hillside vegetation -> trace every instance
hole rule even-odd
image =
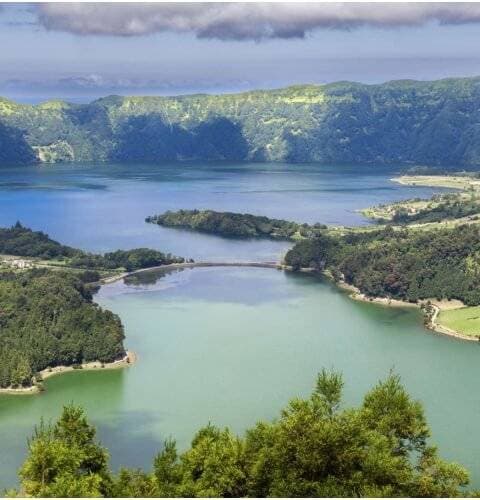
[[[72,273],[42,269],[34,269],[22,273],[8,272],[0,273],[0,388],[30,386],[36,373],[46,368],[61,365],[73,365],[91,361],[109,362],[123,357],[125,353],[123,344],[124,334],[120,319],[109,311],[105,311],[92,302],[91,293],[80,278]]]
[[[105,311],[92,302],[91,284],[100,280],[100,272],[109,274],[120,269],[128,271],[184,261],[184,259],[147,248],[119,250],[101,255],[88,253],[56,242],[43,232],[33,231],[18,223],[9,228],[0,228],[0,255],[0,260],[6,268],[0,275],[0,388],[17,388],[31,385],[36,373],[49,367],[60,365],[70,366],[92,361],[111,362],[125,355],[123,344],[123,328],[118,317],[109,311]],[[33,267],[25,271],[11,265],[10,256],[20,256]]]
[[[52,101],[33,106],[0,99],[0,160],[2,164],[31,162],[35,158],[44,162],[104,160],[127,161],[152,161],[198,159],[219,160],[248,160],[304,162],[407,163],[479,165],[480,158],[480,78],[438,80],[433,82],[399,81],[376,85],[341,82],[332,84],[295,86],[277,90],[257,91],[225,95],[194,95],[174,97],[127,97],[111,96],[83,105]]]
[[[478,281],[480,277],[480,237],[478,225],[471,224],[448,228],[432,229],[427,231],[411,229],[407,227],[395,230],[390,226],[376,231],[350,233],[338,236],[325,234],[298,242],[285,256],[285,263],[294,269],[309,268],[330,272],[336,280],[342,280],[358,288],[361,292],[370,297],[384,297],[416,302],[422,299],[457,299],[468,305],[480,305],[480,291],[478,287]]]
[[[183,258],[149,248],[138,248],[127,250],[118,250],[101,255],[85,252],[79,249],[63,245],[52,239],[46,234],[40,231],[34,231],[17,222],[14,226],[7,228],[0,228],[0,254],[10,255],[40,259],[49,263],[66,266],[72,268],[91,269],[107,271],[122,268],[129,271],[168,264],[185,262]]]

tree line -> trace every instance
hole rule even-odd
[[[467,305],[480,305],[480,292],[478,285],[480,274],[480,234],[478,225],[471,224],[448,228],[433,229],[426,231],[404,227],[396,230],[390,226],[380,230],[357,232],[350,232],[344,235],[322,234],[314,238],[298,242],[285,256],[285,263],[295,270],[302,268],[313,268],[319,271],[329,270],[336,280],[342,280],[359,288],[361,292],[368,296],[387,297],[414,302],[423,299],[433,298],[442,299],[459,299]]]
[[[46,234],[40,231],[34,231],[17,222],[14,226],[7,228],[0,228],[0,254],[5,254],[18,256],[61,261],[69,266],[88,269],[109,270],[123,268],[128,271],[167,264],[184,262],[183,258],[174,256],[154,249],[142,248],[109,252],[102,255],[90,253],[64,245],[52,239]]]
[[[421,404],[409,396],[397,375],[391,374],[367,393],[358,407],[345,408],[342,399],[343,379],[341,374],[323,370],[310,397],[293,399],[274,422],[259,422],[240,437],[227,428],[222,429],[210,424],[196,432],[189,448],[180,453],[174,441],[168,440],[153,461],[151,471],[123,468],[117,473],[110,472],[108,451],[97,441],[95,428],[89,423],[82,408],[71,405],[65,407],[58,421],[52,425],[41,422],[28,442],[28,455],[20,470],[20,491],[9,491],[10,495],[49,497],[350,497],[374,496],[379,497],[444,497],[465,496],[470,476],[463,467],[440,459],[436,447],[429,442],[430,432]]]

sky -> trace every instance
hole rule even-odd
[[[225,93],[306,83],[324,83],[347,80],[372,84],[397,79],[433,80],[438,78],[480,75],[480,3],[316,3],[184,3],[116,4],[74,3],[0,4],[0,95],[24,102],[36,102],[52,98],[60,98],[83,102],[107,95],[169,95],[191,93]]]

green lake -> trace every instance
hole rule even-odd
[[[148,467],[165,438],[174,436],[181,447],[186,446],[198,427],[210,421],[221,426],[227,425],[240,432],[259,419],[273,419],[292,396],[308,394],[313,386],[316,374],[322,367],[340,369],[346,377],[346,404],[360,402],[361,395],[393,368],[399,373],[411,393],[423,401],[434,435],[444,457],[460,461],[475,473],[479,469],[478,438],[475,415],[480,412],[480,398],[476,389],[478,346],[438,336],[423,330],[418,310],[389,308],[353,301],[328,283],[313,277],[266,269],[228,268],[199,268],[173,272],[163,277],[149,275],[146,283],[116,283],[103,288],[97,298],[98,302],[121,316],[127,331],[127,347],[139,354],[138,364],[127,369],[101,372],[73,372],[46,381],[47,392],[37,396],[7,396],[0,398],[0,438],[3,450],[0,461],[4,485],[15,484],[15,472],[25,452],[25,439],[42,414],[46,419],[58,416],[62,404],[71,401],[84,405],[92,421],[98,426],[101,440],[112,451],[114,467],[122,465]]]
[[[444,337],[424,330],[419,310],[389,308],[353,301],[329,283],[312,276],[255,268],[197,268],[177,271],[165,275],[149,273],[127,283],[119,282],[103,287],[94,300],[121,316],[126,332],[126,347],[138,353],[138,364],[123,370],[73,372],[46,380],[46,392],[36,396],[0,396],[0,489],[16,485],[16,472],[26,453],[26,440],[42,416],[48,420],[58,416],[63,405],[72,401],[85,407],[92,422],[98,427],[99,437],[112,454],[112,467],[135,466],[147,468],[167,437],[175,437],[182,448],[188,444],[196,429],[210,422],[242,432],[258,420],[274,418],[291,397],[309,394],[321,367],[341,369],[346,379],[345,405],[358,403],[365,392],[392,369],[399,373],[411,394],[423,402],[433,435],[443,457],[463,464],[471,471],[474,486],[480,487],[480,434],[476,425],[480,412],[480,397],[476,381],[480,345]],[[7,169],[0,173],[0,225],[10,224],[18,220],[37,229],[45,229],[60,241],[96,251],[145,245],[201,259],[261,260],[281,257],[288,243],[229,240],[143,224],[143,218],[154,212],[183,206],[246,211],[286,218],[290,209],[295,220],[356,224],[366,223],[354,210],[370,204],[431,193],[428,189],[404,189],[388,181],[395,172],[327,167],[282,165],[205,166],[180,169],[176,166],[148,170],[145,166],[100,168]]]

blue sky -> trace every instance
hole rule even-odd
[[[25,101],[34,101],[54,97],[88,100],[108,94],[172,94],[202,92],[215,93],[277,87],[299,83],[322,83],[340,80],[353,80],[368,83],[404,78],[423,79],[480,75],[480,10],[460,4],[452,10],[412,9],[406,3],[403,10],[393,14],[385,4],[365,4],[359,9],[346,12],[342,6],[322,8],[326,4],[304,5],[305,15],[292,5],[267,5],[258,10],[254,4],[232,6],[226,10],[221,5],[213,12],[199,4],[190,9],[173,4],[157,4],[144,11],[141,4],[93,5],[88,9],[65,4],[44,5],[3,4],[0,13],[0,95]]]

